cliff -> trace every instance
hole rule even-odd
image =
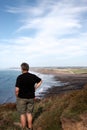
[[[87,130],[87,113],[85,114],[80,115],[80,120],[78,121],[72,119],[64,118],[61,119],[62,125],[63,130]]]
[[[40,102],[39,105],[40,109],[39,110],[39,115],[37,119],[35,120],[34,124],[35,130],[66,130],[87,130],[87,85],[85,85],[83,89],[79,90],[72,91],[68,93],[64,94],[60,94],[60,95],[47,98]]]
[[[68,104],[68,108],[66,108],[63,112],[61,116],[61,120],[62,128],[64,130],[87,130],[87,85],[85,85],[83,90],[76,92],[74,94],[70,101],[71,101],[69,105]]]
[[[85,85],[83,89],[72,91],[68,92],[64,94],[55,95],[51,95],[50,97],[45,98],[41,100],[36,100],[35,103],[35,107],[33,117],[34,118],[33,122],[34,130],[87,130],[87,85]],[[14,122],[19,122],[19,116],[16,110],[16,105],[11,103],[10,104],[6,104],[0,105],[0,130],[12,130],[12,129],[16,130],[20,130],[20,128],[14,125]]]

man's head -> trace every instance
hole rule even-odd
[[[21,67],[22,72],[27,71],[29,71],[29,65],[27,63],[23,63],[22,62]]]

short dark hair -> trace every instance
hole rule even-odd
[[[29,64],[25,63],[23,63],[22,62],[21,67],[23,71],[28,71],[29,69]]]

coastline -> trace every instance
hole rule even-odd
[[[87,83],[87,73],[84,72],[84,71],[81,73],[82,72],[74,73],[75,69],[54,69],[56,68],[52,69],[44,68],[38,68],[40,69],[35,69],[33,70],[39,73],[50,75],[53,75],[54,76],[54,80],[56,81],[60,81],[63,85],[59,86],[52,86],[52,87],[47,89],[46,92],[40,93],[43,95],[45,96],[43,97],[48,97],[61,94],[67,93],[74,90],[78,90],[83,88]],[[80,69],[81,68],[77,69],[80,70]]]
[[[82,130],[82,128],[85,130],[87,130],[87,125],[84,124],[87,124],[87,116],[86,118],[87,112],[87,85],[84,84],[87,84],[87,74],[73,74],[69,73],[65,74],[66,73],[62,73],[60,74],[54,74],[54,80],[62,81],[60,82],[64,84],[61,86],[52,86],[52,88],[48,89],[46,93],[45,94],[45,98],[41,99],[42,100],[36,99],[35,102],[35,107],[33,115],[34,115],[34,119],[33,124],[34,130],[48,130],[46,129],[52,130],[50,129],[57,130],[68,130],[66,129],[73,130]],[[15,121],[19,123],[19,116],[16,109],[16,104],[14,103],[5,103],[7,104],[0,105],[0,129],[6,130],[6,129],[10,130],[15,129],[13,130],[17,130],[21,129],[19,127],[14,125]],[[52,74],[51,71],[50,73]],[[48,73],[47,74],[48,76]]]
[[[41,90],[40,95],[37,96],[36,94],[36,98],[42,99],[50,96],[62,94],[67,93],[74,90],[82,89],[85,84],[87,84],[87,73],[84,73],[87,71],[83,71],[83,73],[74,73],[75,71],[75,69],[72,69],[72,70],[68,68],[67,69],[63,68],[65,69],[50,68],[34,68],[30,69],[30,71],[37,72],[37,73],[46,75],[46,77],[50,77],[51,74],[53,78],[52,77],[53,82],[56,81],[54,82],[58,81],[60,83],[58,84],[50,84],[50,87],[44,91],[42,91]],[[11,100],[8,102],[0,103],[2,104],[6,104],[11,102],[11,101]],[[47,83],[48,81],[51,82],[51,79],[49,78],[45,80],[47,80]],[[12,101],[12,103],[14,103],[14,101]],[[80,72],[80,69],[79,70]]]
[[[76,90],[83,89],[83,88],[87,83],[87,75],[82,76],[84,75],[75,75],[69,74],[71,75],[64,75],[66,74],[62,75],[63,74],[54,76],[54,79],[61,82],[61,83],[65,83],[63,85],[59,86],[53,86],[46,91],[45,96],[46,97],[52,96],[60,94],[68,93],[68,92]]]

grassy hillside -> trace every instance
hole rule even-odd
[[[39,126],[43,129],[41,130],[62,130],[61,125],[61,118],[65,117],[69,118],[73,118],[73,119],[78,121],[79,119],[80,121],[80,114],[86,113],[87,111],[87,88],[86,88],[82,90],[77,90],[73,92],[71,92],[68,94],[57,96],[51,97],[47,99],[44,100],[37,105],[38,106],[43,110],[43,111],[39,117],[35,120],[34,124],[36,128]]]
[[[85,74],[83,73],[87,74],[87,67],[62,67],[64,68],[56,67],[51,67],[45,68],[47,67],[43,67],[41,68],[31,68],[31,71],[34,71],[45,74]]]
[[[61,123],[61,118],[66,117],[70,119],[72,118],[73,119],[78,121],[79,119],[80,121],[80,114],[87,113],[87,84],[84,89],[80,90],[78,90],[71,92],[67,94],[62,94],[58,96],[54,96],[47,98],[44,99],[40,101],[35,102],[34,117],[34,122],[33,120],[34,126],[34,130],[62,130]],[[0,105],[0,130],[19,130],[21,129],[16,126],[14,126],[14,122],[19,122],[19,116],[16,110],[16,108],[15,104],[7,104],[5,105]]]

